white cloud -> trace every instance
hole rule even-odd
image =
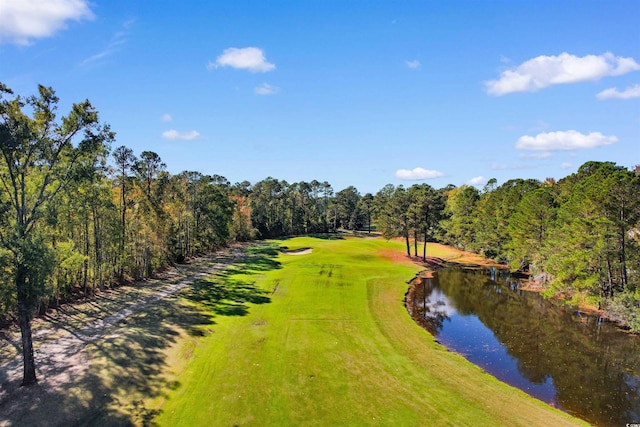
[[[397,170],[395,175],[397,179],[406,180],[420,180],[431,179],[441,177],[445,175],[442,172],[434,170],[429,170],[417,167],[412,170],[402,169]]]
[[[248,47],[246,48],[231,48],[225,49],[221,55],[217,57],[215,62],[210,61],[207,65],[207,69],[211,71],[217,68],[227,66],[238,69],[244,69],[253,72],[266,72],[274,70],[276,68],[274,64],[267,62],[264,52],[260,49],[255,47]]]
[[[601,100],[610,99],[623,99],[640,98],[640,83],[632,86],[627,87],[624,91],[620,91],[616,88],[610,88],[603,91],[597,94],[596,97]]]
[[[200,133],[194,130],[185,132],[180,132],[172,129],[166,131],[162,133],[162,138],[169,140],[194,140],[201,139]]]
[[[281,88],[274,86],[273,86],[267,83],[263,83],[262,85],[255,88],[254,91],[256,94],[261,95],[267,96],[268,95],[273,95],[279,92]]]
[[[541,133],[535,136],[529,136],[527,135],[520,137],[516,143],[516,148],[524,150],[537,150],[544,151],[586,149],[613,144],[619,139],[615,136],[606,136],[598,132],[592,132],[586,135],[574,130],[568,131],[559,131],[555,132]]]
[[[476,186],[485,186],[488,181],[485,177],[481,176],[479,176],[472,178],[466,182],[467,185]]]
[[[160,119],[163,122],[171,122],[173,119],[171,115],[167,113],[166,113],[162,115]]]
[[[565,53],[555,56],[539,56],[525,62],[514,68],[502,72],[499,79],[485,82],[487,94],[499,96],[515,92],[534,92],[552,85],[574,83],[586,81],[596,81],[603,77],[621,75],[633,71],[640,70],[640,66],[633,58],[617,57],[608,52],[602,55],[590,55],[579,57]]]
[[[411,69],[418,69],[421,67],[421,63],[417,60],[413,60],[409,61],[405,61],[406,66]]]
[[[23,45],[29,44],[32,39],[43,38],[53,35],[56,31],[66,28],[66,22],[70,20],[79,21],[83,19],[93,19],[94,16],[85,0],[1,0],[0,5],[0,43],[13,43]]]
[[[573,167],[572,163],[564,162],[559,166],[563,169],[569,169]]]

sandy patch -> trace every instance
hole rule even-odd
[[[404,264],[415,265],[415,262],[404,253],[400,251],[392,249],[384,249],[377,252],[380,256],[396,263]]]
[[[312,248],[303,248],[299,249],[293,250],[289,250],[282,252],[286,255],[304,255],[312,253]]]
[[[455,266],[462,266],[471,268],[484,267],[490,267],[505,268],[505,266],[499,264],[490,259],[477,254],[460,250],[446,245],[435,243],[428,243],[427,254],[426,260],[423,260],[422,256],[407,256],[405,250],[389,249],[384,249],[376,252],[381,256],[396,263],[418,265],[433,270]],[[392,240],[404,241],[404,239],[396,238]],[[413,254],[414,247],[412,242],[411,250]],[[422,247],[419,247],[419,253],[422,254]]]
[[[433,251],[442,253],[441,258],[446,261],[462,264],[472,264],[477,266],[490,267],[492,266],[505,268],[505,266],[495,262],[495,261],[478,254],[454,248],[443,244],[435,243],[429,243],[428,250],[429,252],[429,246]]]

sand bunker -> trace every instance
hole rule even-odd
[[[282,252],[286,255],[304,255],[312,253],[312,248],[299,248],[301,249],[289,250]]]

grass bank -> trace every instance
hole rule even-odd
[[[167,352],[166,363],[170,372],[165,380],[173,387],[146,405],[155,408],[156,422],[161,425],[281,426],[286,425],[487,425],[575,425],[581,422],[498,381],[462,358],[438,345],[430,335],[411,320],[401,303],[409,281],[421,268],[389,254],[403,252],[402,243],[377,239],[350,238],[342,239],[296,238],[275,241],[253,248],[244,261],[183,291],[181,295],[184,303],[210,313],[210,319],[184,333]],[[448,249],[434,246],[430,249],[433,255],[443,258],[460,258]],[[295,249],[304,249],[304,253],[294,256]]]

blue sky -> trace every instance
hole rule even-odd
[[[61,99],[61,113],[74,103],[88,98],[117,134],[116,146],[125,145],[138,154],[146,149],[158,153],[173,174],[186,169],[224,176],[232,182],[247,180],[255,182],[270,176],[292,182],[317,180],[330,182],[336,191],[353,184],[364,193],[377,191],[387,183],[409,185],[424,181],[437,188],[468,183],[482,185],[491,177],[500,184],[511,178],[562,178],[588,160],[611,161],[630,168],[640,161],[640,0],[523,1],[234,1],[62,0],[0,0],[0,80],[22,96],[34,93],[38,83],[53,87]]]

